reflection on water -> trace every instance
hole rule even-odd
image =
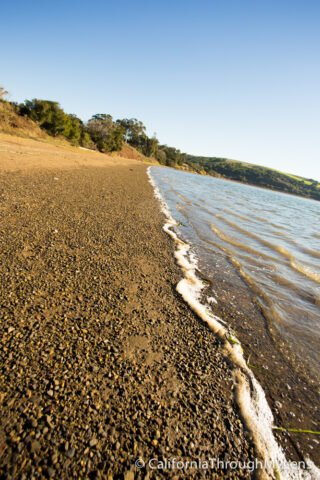
[[[181,223],[180,230],[185,239],[194,245],[199,255],[206,255],[207,264],[210,250],[230,261],[254,292],[264,312],[276,327],[279,335],[294,352],[312,371],[315,379],[319,379],[319,356],[318,352],[320,336],[320,254],[319,233],[320,206],[319,202],[223,180],[167,169],[152,167],[152,174],[175,219]]]

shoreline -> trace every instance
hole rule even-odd
[[[219,180],[223,180],[234,183],[238,184],[270,191],[277,193],[279,193],[296,197],[308,200],[319,202],[320,200],[314,198],[280,190],[262,186],[247,182],[242,182],[221,176],[215,176],[205,173],[205,174],[190,170],[177,168],[172,167],[163,165],[157,165],[155,166],[160,166],[164,168],[168,168],[173,170],[177,170],[182,172],[189,173],[202,176],[214,178]]]
[[[216,292],[220,290],[214,275],[213,277],[208,271],[205,275],[198,266],[198,259],[192,258],[188,261],[187,253],[191,246],[180,239],[179,229],[175,230],[179,225],[172,217],[167,205],[163,199],[150,173],[150,166],[149,173],[150,180],[155,189],[155,194],[159,199],[161,203],[163,211],[167,219],[164,229],[169,235],[175,239],[177,247],[175,256],[185,274],[184,282],[190,285],[181,287],[177,286],[177,289],[185,300],[190,306],[199,316],[204,321],[208,323],[215,334],[219,336],[227,346],[226,357],[230,361],[234,368],[240,367],[251,385],[242,386],[242,390],[238,396],[238,403],[247,427],[251,432],[256,444],[256,451],[262,448],[264,457],[267,463],[283,465],[285,462],[283,453],[286,452],[286,457],[288,462],[296,462],[305,461],[313,452],[307,449],[307,455],[301,456],[301,446],[298,442],[296,443],[289,432],[283,432],[279,433],[272,429],[273,425],[277,425],[282,418],[280,414],[278,404],[282,408],[280,401],[272,402],[272,414],[270,406],[266,404],[263,391],[263,398],[254,404],[261,394],[259,391],[260,385],[252,385],[252,380],[255,376],[258,373],[259,382],[265,387],[271,387],[263,381],[266,379],[256,371],[254,376],[252,369],[248,370],[246,357],[251,356],[253,352],[248,343],[249,336],[240,335],[241,343],[246,345],[245,351],[246,355],[240,350],[233,352],[237,347],[238,340],[235,338],[230,349],[231,342],[227,342],[229,325],[233,323],[234,313],[232,309],[225,300],[221,303],[220,294]],[[207,303],[212,292],[219,303],[213,302],[216,308]],[[311,461],[310,467],[314,475],[316,479],[319,472]],[[270,388],[267,388],[266,395],[268,399],[268,403],[275,398],[270,397]],[[262,316],[260,311],[254,304],[250,305],[256,310],[256,317]],[[206,285],[201,280],[205,278],[210,278],[209,282],[210,286]],[[304,451],[306,451],[306,445],[312,440],[307,438],[307,443],[303,443]],[[229,302],[233,298],[231,294],[227,295]],[[279,474],[285,475],[287,468]],[[315,451],[315,456],[313,459],[317,461],[317,456]],[[304,421],[308,420],[310,416],[307,415]],[[282,446],[283,452],[277,446]],[[246,397],[245,403],[241,400]],[[277,421],[274,423],[273,415]],[[247,414],[251,409],[251,415]],[[287,414],[290,410],[285,409]],[[307,428],[302,425],[300,428]],[[288,408],[293,408],[290,404]],[[179,250],[183,251],[180,255]],[[235,326],[238,328],[238,322]],[[275,360],[273,363],[278,364]],[[227,322],[221,319],[224,318]],[[287,425],[288,428],[292,425]],[[301,476],[304,473],[300,472]],[[256,393],[253,391],[257,389]],[[287,443],[289,439],[289,446]],[[264,421],[261,420],[265,417]],[[259,359],[257,363],[259,365]]]
[[[9,478],[124,478],[128,480],[135,478],[201,478],[208,474],[208,470],[152,470],[148,465],[148,458],[163,460],[175,458],[187,462],[212,458],[221,461],[209,468],[211,478],[252,478],[255,453],[234,399],[232,373],[222,353],[220,342],[189,308],[174,289],[182,275],[173,258],[174,242],[162,231],[163,217],[146,174],[146,164],[97,154],[70,152],[65,148],[49,145],[41,147],[34,141],[16,140],[9,146],[8,159],[2,157],[0,201],[2,260],[0,268],[0,287],[1,311],[0,335],[2,344],[1,359],[0,474]],[[240,469],[220,466],[240,461],[248,467]],[[137,469],[135,461],[141,458],[146,465]]]

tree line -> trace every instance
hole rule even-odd
[[[181,165],[186,160],[186,154],[181,153],[179,149],[165,145],[161,145],[155,135],[150,138],[146,133],[146,126],[140,121],[134,118],[128,119],[127,118],[114,120],[110,114],[100,113],[94,115],[86,122],[84,122],[74,114],[66,114],[58,102],[38,99],[32,99],[20,104],[10,102],[13,106],[18,114],[22,116],[27,116],[35,122],[50,135],[56,137],[61,136],[65,138],[75,145],[104,152],[120,151],[124,142],[126,142],[148,157],[155,158],[160,164],[173,167]]]
[[[248,164],[224,158],[195,156],[181,153],[179,149],[165,145],[161,145],[155,135],[150,138],[146,132],[146,126],[140,121],[135,118],[115,119],[109,114],[95,114],[86,123],[75,115],[65,113],[58,102],[38,99],[32,99],[20,104],[14,102],[10,102],[16,113],[22,116],[27,116],[35,122],[50,135],[57,137],[63,137],[75,145],[104,152],[121,151],[124,141],[148,157],[155,158],[160,164],[208,175],[237,181],[320,200],[320,183],[314,180],[300,178],[261,166]],[[3,101],[8,92],[0,86],[0,101]]]

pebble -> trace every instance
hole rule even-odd
[[[230,458],[254,460],[244,427],[239,428],[231,390],[232,374],[220,353],[219,342],[173,291],[182,274],[173,261],[172,243],[161,229],[163,218],[151,189],[145,178],[145,165],[132,166],[138,175],[128,177],[127,170],[92,168],[59,171],[59,183],[52,189],[52,171],[13,175],[3,186],[9,198],[31,197],[33,207],[25,213],[25,227],[21,228],[22,218],[4,215],[0,230],[5,233],[6,263],[0,265],[0,292],[5,302],[1,309],[8,317],[0,326],[2,338],[0,392],[6,392],[2,402],[2,414],[6,421],[1,445],[0,474],[8,479],[14,468],[34,480],[45,476],[62,480],[73,478],[124,478],[134,480],[135,473],[131,468],[137,458],[147,459],[152,454],[180,457],[191,453],[197,458],[205,458],[209,450],[220,451],[229,450]],[[8,335],[8,324],[13,327],[19,318],[17,335]],[[20,259],[21,249],[30,246],[31,256]],[[54,225],[59,226],[59,236],[50,235]],[[238,448],[233,447],[233,437],[239,438]],[[17,454],[13,464],[13,449],[16,444]],[[250,480],[250,473],[243,472],[243,478]],[[10,231],[16,220],[16,234]],[[229,429],[225,427],[225,417],[229,418]],[[214,423],[222,426],[220,430],[212,428]]]
[[[124,475],[124,480],[135,480],[135,476],[133,471],[127,471]]]
[[[54,477],[55,473],[55,470],[53,468],[49,467],[47,469],[47,474],[49,478],[50,478]]]
[[[32,453],[36,453],[40,452],[41,446],[38,440],[34,440],[31,442],[30,449]]]
[[[65,453],[68,458],[71,459],[73,458],[75,454],[75,450],[74,448],[70,448],[67,452],[66,450],[66,453]]]
[[[92,438],[90,441],[89,445],[91,446],[89,447],[93,447],[97,445],[98,444],[98,440],[96,438]]]

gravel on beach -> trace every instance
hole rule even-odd
[[[174,243],[161,229],[164,219],[147,178],[146,165],[128,161],[117,166],[67,168],[39,168],[1,172],[0,201],[1,227],[0,300],[1,304],[0,427],[0,478],[13,479],[52,478],[57,479],[84,478],[128,479],[141,478],[252,478],[249,468],[223,468],[222,462],[254,462],[254,452],[234,401],[232,373],[223,356],[219,341],[180,298],[174,289],[182,274],[173,259]],[[209,468],[171,469],[151,469],[147,462],[153,458],[152,467],[175,458],[184,461],[209,461]]]

